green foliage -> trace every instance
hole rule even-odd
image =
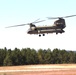
[[[21,50],[17,48],[13,49],[15,50],[8,49],[5,47],[4,49],[0,49],[0,66],[9,66],[18,65],[22,65],[37,64],[57,64],[72,63],[76,63],[76,52],[63,50],[57,49],[57,48],[51,51],[50,49],[43,49],[45,50],[41,49],[37,50],[28,48],[21,49]]]
[[[9,66],[13,65],[12,62],[11,58],[9,56],[6,56],[5,60],[4,58],[4,66]]]
[[[13,65],[22,65],[22,60],[23,62],[22,55],[20,49],[16,48],[12,51],[11,57],[12,55],[12,61]]]
[[[6,58],[7,51],[6,46],[4,49],[0,49],[0,66],[3,66],[4,59]]]
[[[8,51],[5,58],[3,63],[5,67],[6,66],[12,66],[13,65],[12,62],[11,54],[12,52],[13,51],[9,50]]]
[[[27,52],[26,54],[27,50],[26,48],[21,50],[22,58],[22,65],[25,65],[26,64],[26,60],[27,54],[26,56]]]
[[[44,62],[44,58],[43,51],[44,50],[40,49],[39,48],[38,53],[39,64],[43,64]]]

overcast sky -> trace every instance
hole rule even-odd
[[[16,27],[12,28],[6,28],[4,27],[15,25],[33,22],[34,21],[39,18],[42,19],[40,20],[46,19],[46,21],[41,23],[37,23],[36,26],[51,25],[53,25],[53,23],[55,20],[56,19],[52,20],[47,20],[46,17],[59,17],[63,16],[76,15],[76,0],[0,0],[0,48],[8,47],[6,48],[10,49],[8,48],[14,49],[16,47],[21,49],[22,48],[28,48],[26,47],[37,49],[41,48],[44,49],[48,49],[48,48],[52,49],[56,48],[70,50],[76,50],[76,17],[72,17],[64,19],[66,20],[66,24],[65,33],[56,35],[55,33],[51,34],[47,34],[44,36],[39,37],[38,35],[31,35],[27,34],[27,29],[28,31],[29,26]]]

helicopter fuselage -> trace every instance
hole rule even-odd
[[[61,26],[56,26],[52,25],[54,26],[42,26],[38,27],[34,26],[32,27],[31,25],[31,27],[28,31],[27,33],[30,34],[43,34],[48,33],[46,34],[51,33],[57,33],[55,34],[66,32],[63,30],[65,27],[62,28]]]
[[[38,35],[43,34],[48,33],[46,34],[51,33],[56,33],[56,34],[65,32],[63,29],[66,27],[65,22],[65,20],[61,18],[58,19],[60,20],[56,20],[52,26],[39,26],[37,27],[31,23],[30,26],[30,28],[27,33],[30,34],[40,34]]]

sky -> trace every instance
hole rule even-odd
[[[71,50],[76,50],[76,17],[72,17],[68,18],[65,19],[66,23],[65,33],[56,35],[55,33],[51,34],[47,34],[44,36],[39,37],[38,35],[31,35],[27,34],[27,31],[29,27],[28,25],[19,27],[7,28],[4,27],[15,25],[21,24],[25,24],[33,22],[39,18],[42,20],[46,20],[45,22],[37,23],[36,26],[50,25],[54,25],[53,24],[55,20],[56,19],[52,20],[47,20],[46,16],[47,17],[59,17],[63,16],[76,15],[76,0],[0,0],[0,48],[8,47],[6,48],[11,49],[17,48],[16,47],[21,49],[24,48],[32,48],[36,49],[36,50],[41,48],[42,49],[46,49],[50,48],[52,50],[56,48],[60,49]]]

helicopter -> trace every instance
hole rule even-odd
[[[57,20],[56,20],[52,26],[36,26],[35,23],[43,22],[47,20],[40,20],[40,22],[38,18],[36,21],[35,21],[31,23],[23,24],[11,26],[6,27],[6,28],[15,27],[22,26],[29,25],[30,27],[27,32],[27,34],[38,34],[40,38],[41,34],[42,34],[44,37],[47,32],[47,34],[50,33],[57,33],[55,34],[61,33],[61,34],[65,32],[63,29],[66,27],[65,19],[63,18],[67,18],[76,16],[76,15],[69,15],[71,16],[58,17],[48,17],[46,18],[50,20],[51,19],[59,19]]]

